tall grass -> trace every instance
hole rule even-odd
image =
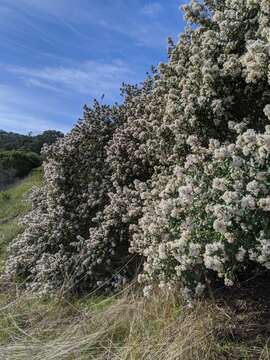
[[[92,297],[81,299],[73,299],[69,301],[65,299],[40,299],[25,295],[16,295],[16,288],[9,289],[8,295],[1,297],[0,308],[0,358],[11,360],[75,359],[116,360],[138,360],[147,359],[156,360],[247,359],[270,359],[268,349],[264,342],[255,339],[249,343],[234,335],[235,329],[239,327],[239,315],[234,314],[231,309],[206,302],[200,302],[192,309],[186,308],[175,294],[169,293],[165,295],[157,291],[150,301],[142,298],[132,286],[119,296],[105,299]],[[242,314],[242,323],[244,320],[243,336],[252,329],[251,314]]]
[[[5,191],[0,191],[0,270],[3,266],[3,263],[5,255],[6,248],[9,243],[23,230],[22,226],[18,225],[18,219],[28,212],[30,206],[26,198],[26,194],[34,185],[37,186],[41,185],[42,181],[42,171],[40,168],[32,171],[30,175],[24,179],[18,182],[14,185]]]

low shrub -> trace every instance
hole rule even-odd
[[[2,191],[0,193],[0,199],[6,201],[4,200],[9,200],[10,198],[10,194],[8,192]]]

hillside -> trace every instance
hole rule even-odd
[[[41,149],[45,144],[50,145],[63,136],[62,132],[50,130],[45,131],[41,134],[35,136],[33,135],[26,135],[0,130],[0,191],[17,180],[27,175],[33,169],[41,165],[42,160],[41,153]]]
[[[11,132],[3,131],[5,130],[0,130],[0,150],[4,150],[8,151],[13,150],[17,150],[27,152],[32,152],[40,154],[42,147],[45,143],[49,145],[56,141],[58,138],[63,137],[63,133],[58,131],[50,130],[44,131],[43,133],[36,135],[31,134],[27,135]]]
[[[0,254],[1,268],[3,267],[3,263],[5,255],[5,251],[7,246],[11,241],[14,238],[22,231],[23,227],[18,224],[18,220],[29,211],[30,204],[26,201],[28,192],[33,186],[37,186],[41,185],[42,177],[42,173],[41,169],[37,169],[32,171],[30,175],[22,180],[20,180],[14,185],[8,189],[4,191],[0,191]]]

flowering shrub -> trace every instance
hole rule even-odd
[[[269,69],[270,59],[270,6],[268,0],[224,0],[220,1],[214,0],[197,1],[192,0],[190,5],[184,6],[185,14],[188,24],[186,32],[180,36],[180,40],[171,53],[169,63],[160,65],[161,79],[168,90],[166,98],[166,108],[164,120],[173,131],[177,147],[181,145],[183,133],[195,134],[207,140],[211,137],[221,140],[226,140],[232,136],[228,128],[229,121],[241,122],[245,120],[253,128],[262,130],[266,124],[263,114],[264,107],[270,103],[269,94],[270,73]]]
[[[139,253],[145,257],[144,271],[139,280],[150,284],[146,291],[150,290],[152,282],[159,282],[160,286],[170,285],[181,282],[187,292],[194,290],[199,295],[207,282],[216,277],[223,278],[226,285],[232,286],[240,273],[251,267],[262,266],[270,270],[270,225],[269,221],[270,201],[270,125],[262,134],[249,129],[238,135],[235,143],[222,144],[216,140],[210,140],[208,147],[202,146],[197,137],[191,136],[186,140],[190,148],[190,153],[182,166],[176,166],[173,175],[159,179],[155,185],[141,194],[145,202],[144,214],[139,223],[140,229],[134,239],[132,250]],[[237,124],[229,124],[234,128],[238,128]]]
[[[267,126],[270,116],[270,4],[268,0],[192,0],[184,9],[188,26],[175,46],[170,39],[168,64],[160,64],[152,79],[148,77],[141,87],[125,86],[123,104],[110,107],[96,104],[92,109],[86,108],[84,119],[63,139],[45,150],[45,184],[42,189],[34,191],[32,196],[33,210],[25,219],[26,231],[12,243],[6,269],[7,276],[22,275],[27,278],[28,288],[44,292],[50,292],[60,288],[82,290],[100,287],[107,289],[117,288],[134,275],[140,260],[145,259],[144,270],[139,279],[152,287],[156,281],[162,286],[180,281],[188,294],[193,290],[200,295],[206,283],[217,276],[224,279],[226,285],[232,285],[239,274],[250,266],[269,266],[269,240],[268,212],[270,208],[268,187],[269,143],[270,130]]]
[[[95,230],[95,218],[108,202],[108,192],[110,188],[110,170],[104,166],[105,146],[112,136],[118,118],[121,117],[119,109],[102,106],[95,104],[93,109],[85,109],[84,119],[65,137],[50,147],[43,150],[46,160],[44,164],[44,187],[32,193],[32,210],[23,220],[26,230],[11,246],[6,270],[9,275],[20,275],[28,277],[28,286],[33,290],[38,290],[42,292],[49,292],[61,287],[68,288],[78,287],[83,284],[82,277],[90,283],[91,271],[95,267],[95,282],[99,276],[99,266],[103,259],[103,249],[93,242],[89,244],[89,229]],[[110,272],[104,265],[101,273]],[[89,251],[92,257],[88,258]]]

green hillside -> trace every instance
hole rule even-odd
[[[50,130],[45,131],[42,133],[35,136],[31,134],[27,135],[20,134],[12,132],[7,132],[3,130],[0,130],[0,150],[3,150],[7,151],[16,150],[27,152],[32,152],[40,154],[42,148],[45,143],[49,145],[55,142],[58,138],[63,137],[62,133],[58,131]]]
[[[1,266],[2,268],[6,248],[7,244],[22,231],[22,226],[17,223],[20,217],[27,213],[29,209],[29,205],[26,199],[26,194],[33,186],[37,186],[41,185],[42,179],[42,170],[39,168],[32,171],[30,175],[24,179],[19,181],[9,189],[5,191],[0,192],[0,256]]]
[[[0,191],[13,183],[18,179],[22,178],[29,174],[31,170],[40,166],[42,161],[41,150],[45,144],[51,145],[64,135],[60,132],[51,130],[45,131],[41,134],[35,136],[31,134],[26,135],[0,130]]]

